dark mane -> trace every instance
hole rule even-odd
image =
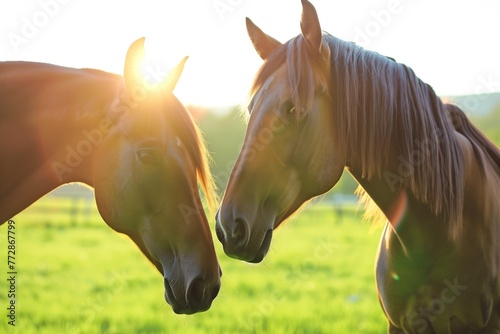
[[[329,92],[334,103],[335,124],[334,132],[336,137],[334,144],[349,166],[357,166],[362,177],[369,179],[375,176],[385,180],[390,157],[398,159],[394,163],[402,165],[401,170],[388,171],[400,182],[395,182],[394,192],[404,188],[409,189],[417,199],[428,205],[434,213],[448,223],[451,235],[456,239],[462,230],[462,214],[464,197],[465,175],[464,155],[456,138],[448,110],[430,86],[421,81],[410,68],[378,53],[365,50],[353,44],[325,34],[324,39],[331,51],[331,67],[328,82]],[[314,83],[325,78],[314,78],[312,57],[307,52],[303,37],[299,36],[280,46],[271,54],[258,73],[251,90],[253,95],[273,72],[286,63],[292,95],[292,100],[299,111],[307,113],[314,98]],[[498,149],[492,145],[491,152],[496,152],[495,161],[499,162]]]
[[[458,142],[455,137],[453,124],[449,120],[446,108],[430,86],[421,81],[410,68],[378,54],[363,49],[330,36],[325,36],[332,53],[331,81],[330,92],[337,106],[336,117],[336,124],[343,124],[335,129],[338,143],[344,143],[340,148],[351,164],[359,166],[362,177],[370,178],[376,175],[387,180],[387,175],[382,175],[382,169],[388,166],[390,156],[396,157],[399,169],[391,172],[402,182],[395,182],[396,186],[409,189],[417,199],[427,204],[436,215],[441,215],[449,225],[450,233],[456,238],[462,230],[462,213],[464,196],[465,174],[464,157]]]

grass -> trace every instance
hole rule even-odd
[[[361,213],[355,214],[355,208],[346,208],[341,218],[333,208],[320,204],[307,209],[275,233],[270,253],[262,264],[253,265],[230,259],[222,252],[219,242],[215,241],[223,272],[221,291],[209,311],[191,316],[176,316],[163,299],[163,285],[161,277],[130,240],[107,227],[93,207],[85,216],[70,218],[71,202],[47,197],[14,218],[16,223],[17,315],[15,328],[7,324],[7,223],[0,227],[0,272],[4,272],[0,285],[0,309],[4,309],[0,324],[0,333],[44,334],[71,333],[284,333],[386,333],[386,322],[376,296],[373,271],[374,261],[380,230],[371,232],[371,225],[361,223]]]

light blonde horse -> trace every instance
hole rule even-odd
[[[3,223],[50,191],[65,183],[82,182],[94,188],[97,206],[102,217],[110,227],[129,236],[164,276],[165,298],[176,313],[192,313],[207,310],[220,289],[220,270],[207,220],[198,190],[198,178],[209,201],[214,198],[211,175],[207,166],[207,153],[198,130],[189,113],[172,93],[182,71],[185,59],[174,68],[166,80],[154,88],[144,84],[140,69],[144,53],[144,39],[140,39],[131,45],[126,56],[124,77],[96,70],[67,68],[46,64],[22,62],[0,62],[0,150],[1,154],[0,175],[0,222]]]
[[[310,198],[324,193],[335,185],[346,167],[366,193],[362,196],[376,205],[387,221],[377,256],[376,279],[380,301],[388,320],[390,333],[500,333],[500,152],[483,134],[474,127],[458,107],[442,103],[430,86],[421,81],[410,68],[391,59],[322,33],[316,11],[310,2],[303,0],[301,34],[283,44],[264,33],[248,19],[247,26],[252,43],[264,61],[251,90],[252,99],[248,108],[250,115],[245,141],[230,178],[217,217],[217,234],[228,256],[251,262],[260,262],[270,247],[273,230]]]

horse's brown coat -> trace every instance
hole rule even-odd
[[[302,34],[281,45],[247,20],[249,34],[257,51],[265,61],[254,81],[247,135],[229,182],[217,218],[217,234],[229,256],[255,262],[262,259],[269,247],[271,231],[306,201],[329,190],[339,180],[339,166],[344,167],[355,177],[365,193],[364,198],[374,202],[388,221],[382,236],[377,258],[376,277],[380,301],[389,321],[389,333],[500,333],[500,288],[499,283],[500,241],[500,151],[484,135],[473,126],[458,107],[442,103],[430,86],[422,82],[410,68],[389,58],[321,33],[315,9],[307,0],[303,0]],[[273,128],[274,118],[287,121],[258,151],[254,149],[263,133]],[[324,54],[331,55],[326,64]]]

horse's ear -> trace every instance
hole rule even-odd
[[[184,65],[188,58],[188,56],[185,56],[180,62],[180,63],[175,66],[168,74],[163,83],[163,87],[165,91],[167,91],[171,93],[174,90],[181,75],[184,67]]]
[[[249,36],[257,52],[262,59],[266,60],[269,56],[275,49],[281,45],[281,43],[275,39],[271,37],[266,34],[259,28],[247,17],[246,20],[246,25]]]
[[[132,43],[127,52],[124,69],[124,78],[127,89],[132,89],[141,83],[142,77],[141,70],[141,66],[144,60],[144,46],[145,38],[143,37]]]
[[[308,0],[302,0],[302,4],[303,8],[302,16],[300,24],[302,33],[305,39],[309,49],[310,49],[314,52],[318,52],[325,60],[329,61],[330,55],[330,50],[326,44],[323,40],[322,32],[319,21],[316,9]]]

